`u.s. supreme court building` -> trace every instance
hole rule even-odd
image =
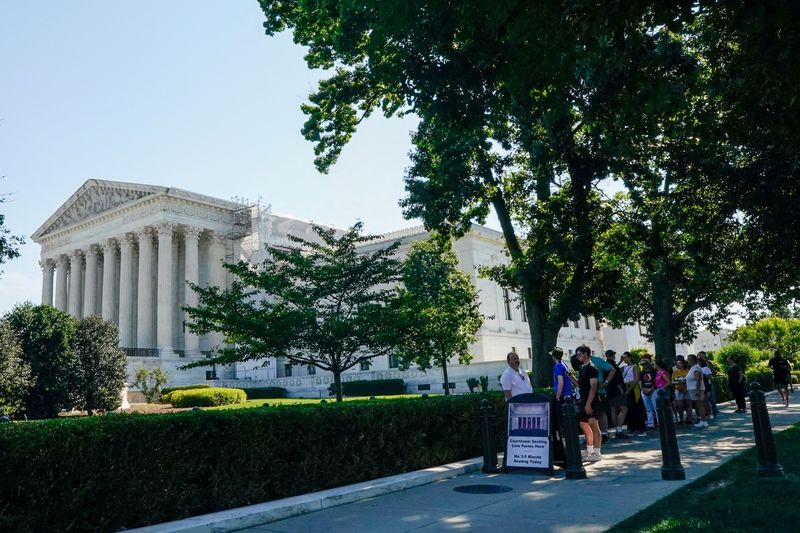
[[[263,261],[265,244],[288,245],[289,233],[312,239],[310,222],[273,213],[271,208],[220,199],[170,187],[91,179],[82,185],[32,236],[41,247],[42,287],[41,300],[78,318],[96,314],[119,325],[120,344],[128,356],[129,378],[141,367],[162,367],[168,372],[171,384],[199,383],[208,380],[230,387],[283,386],[291,396],[325,396],[333,377],[313,367],[299,367],[281,359],[241,363],[224,367],[180,370],[187,362],[205,357],[223,342],[220,334],[198,336],[185,329],[183,305],[195,305],[198,299],[186,282],[224,286],[232,282],[222,263],[241,259],[255,263]],[[450,387],[458,392],[467,391],[466,377],[488,375],[491,388],[498,388],[497,378],[506,366],[505,357],[510,350],[519,353],[525,367],[530,368],[530,339],[525,317],[514,296],[491,281],[478,276],[479,267],[494,265],[506,261],[501,233],[479,225],[454,245],[461,269],[469,274],[480,291],[481,311],[487,317],[471,350],[475,357],[471,365],[448,365]],[[562,327],[558,342],[567,352],[584,343],[600,354],[607,346],[619,351],[648,344],[637,326],[616,330],[602,326],[589,316]],[[443,385],[440,369],[400,371],[393,357],[375,358],[370,366],[357,367],[345,372],[344,380],[404,378],[409,392],[442,392]],[[382,235],[386,243],[401,241],[401,255],[412,241],[428,237],[423,227],[416,227]]]

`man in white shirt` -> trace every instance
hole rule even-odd
[[[521,394],[534,392],[526,371],[520,369],[520,360],[518,355],[511,351],[507,356],[507,360],[509,367],[501,374],[500,382],[505,394],[507,400],[512,397]]]

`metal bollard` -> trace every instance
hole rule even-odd
[[[662,463],[661,474],[662,480],[685,480],[686,476],[685,471],[681,464],[671,405],[669,389],[663,388],[657,391],[656,411],[658,415],[660,443],[662,455]]]
[[[778,462],[772,429],[764,394],[759,383],[754,381],[749,384],[749,395],[758,460],[757,471],[759,475],[770,477],[781,477],[784,473],[782,466]]]
[[[486,474],[498,473],[497,462],[498,464],[497,453],[494,446],[492,431],[493,411],[491,403],[486,399],[482,399],[480,408],[481,414],[481,420],[483,439],[483,463],[482,472]]]
[[[560,406],[561,414],[562,431],[564,442],[566,470],[566,479],[586,479],[587,475],[583,465],[578,437],[578,426],[577,415],[575,405],[571,398]]]

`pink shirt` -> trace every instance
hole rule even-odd
[[[656,375],[655,382],[655,388],[658,389],[665,387],[667,384],[667,374],[665,370],[659,369]]]

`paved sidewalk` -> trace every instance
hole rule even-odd
[[[287,532],[417,532],[488,531],[495,529],[508,533],[537,531],[570,532],[588,532],[603,531],[677,489],[697,479],[754,444],[751,414],[734,414],[735,406],[731,402],[720,405],[721,415],[706,429],[683,428],[678,430],[678,443],[687,479],[683,481],[662,481],[660,476],[661,456],[657,431],[651,431],[649,437],[613,440],[603,447],[603,461],[586,465],[587,480],[566,480],[563,471],[557,469],[554,478],[529,472],[489,475],[479,473],[480,461],[474,460],[458,467],[473,472],[378,496],[361,495],[366,499],[342,505],[242,529],[250,533]],[[200,517],[141,529],[151,532],[182,531],[231,531],[233,522],[214,521],[212,517],[234,512],[254,523],[256,506]],[[776,432],[800,421],[799,406],[783,407],[775,393],[768,393],[767,400],[773,427]],[[513,490],[500,494],[466,494],[453,491],[456,487],[480,484],[502,485]],[[285,517],[305,511],[290,506],[293,498],[269,503],[286,511]],[[352,489],[364,484],[332,490],[353,502]],[[580,512],[575,511],[580,497]],[[265,522],[279,517],[273,514]]]

